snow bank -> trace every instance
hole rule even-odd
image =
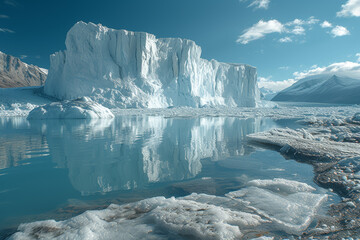
[[[68,32],[66,40],[66,50],[51,55],[51,64],[48,77],[45,86],[45,94],[64,100],[73,99],[84,96],[90,96],[94,100],[108,107],[135,108],[162,108],[172,106],[183,106],[198,107],[224,105],[229,106],[245,106],[254,107],[260,95],[257,86],[257,76],[255,68],[244,64],[231,64],[221,63],[214,60],[209,61],[201,58],[201,48],[190,40],[175,38],[163,38],[157,39],[154,35],[142,32],[134,32],[123,30],[116,30],[91,23],[78,22]]]
[[[37,107],[30,112],[27,119],[65,119],[63,118],[72,119],[100,118],[113,118],[114,116],[110,110],[86,97],[82,97],[75,100],[71,100],[60,102],[55,102],[42,106]]]
[[[273,180],[257,180],[249,183],[248,187],[228,194],[224,197],[202,194],[194,194],[181,198],[172,198],[156,197],[120,206],[112,204],[106,210],[89,211],[68,220],[56,222],[52,220],[29,223],[20,225],[17,233],[13,235],[10,239],[50,238],[55,239],[187,239],[191,238],[202,239],[225,239],[254,238],[267,230],[273,233],[282,230],[290,234],[298,234],[306,229],[320,204],[326,199],[326,195],[310,193],[313,189],[307,184],[281,179]],[[292,185],[291,192],[272,191],[268,187],[274,185],[280,186]],[[256,182],[258,187],[252,186]]]

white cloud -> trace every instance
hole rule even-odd
[[[337,25],[338,26],[334,27],[331,31],[331,35],[332,33],[333,37],[338,37],[343,36],[350,35],[350,33],[345,27]]]
[[[289,37],[283,37],[285,38],[281,38],[280,37],[279,42],[284,43],[292,42],[292,39]]]
[[[259,8],[268,9],[269,3],[270,5],[270,0],[255,0],[248,6],[254,6],[255,8]]]
[[[244,31],[243,34],[238,37],[237,42],[242,44],[246,44],[250,42],[264,37],[269,34],[274,33],[280,33],[280,34],[284,33],[298,35],[305,35],[307,30],[312,28],[310,27],[320,21],[314,17],[311,17],[305,20],[297,19],[283,24],[279,21],[275,19],[267,21],[261,20],[260,21]],[[290,42],[294,40],[294,39],[288,36],[279,39],[279,42]]]
[[[285,25],[287,26],[291,26],[298,25],[296,26],[307,25],[311,25],[315,24],[319,22],[319,19],[317,19],[313,16],[312,16],[307,19],[308,20],[296,19],[294,20],[286,23]]]
[[[246,44],[250,42],[264,37],[265,35],[273,33],[280,33],[284,31],[285,30],[284,25],[277,20],[272,20],[266,21],[260,20],[259,22],[255,24],[251,27],[245,30],[243,34],[239,36],[236,42],[243,44]]]
[[[338,12],[337,11],[337,16],[340,17],[349,17],[353,16],[356,17],[360,17],[360,0],[348,0],[347,3],[342,5],[342,10]]]
[[[314,67],[309,70],[308,70],[301,72],[295,72],[294,75],[296,80],[316,75],[328,74],[330,75],[335,74],[341,76],[345,76],[355,78],[360,78],[360,63],[353,62],[349,61],[344,62],[334,63],[328,66],[324,67]]]
[[[290,32],[296,35],[304,35],[305,33],[305,29],[301,26],[297,25],[299,26],[295,26],[294,29],[290,30],[292,31]]]
[[[255,7],[257,9],[263,8],[264,9],[268,9],[270,2],[270,0],[250,0],[252,1],[248,7]],[[240,2],[245,2],[249,0],[247,0],[240,0]]]
[[[357,60],[357,62],[360,62],[360,53],[358,53],[355,55],[358,59]]]
[[[321,27],[324,28],[331,28],[332,26],[333,25],[329,22],[327,21],[323,21],[325,22],[321,23]]]
[[[6,28],[0,28],[0,32],[9,33],[16,33],[14,31]]]
[[[266,78],[262,77],[259,77],[258,80],[258,87],[260,88],[264,87],[263,88],[271,90],[275,92],[278,92],[290,86],[296,82],[296,80],[292,79],[290,79],[282,81],[273,81],[272,82],[271,77]]]
[[[1,14],[0,16],[0,20],[1,19],[9,18],[9,16]]]

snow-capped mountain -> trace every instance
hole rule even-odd
[[[0,88],[24,87],[27,86],[39,86],[44,85],[47,75],[47,71],[38,67],[33,65],[29,65],[23,62],[18,58],[8,55],[0,51]]]
[[[135,108],[160,108],[176,106],[186,106],[197,107],[225,105],[230,106],[255,106],[259,96],[257,85],[257,76],[255,68],[244,64],[232,64],[222,63],[215,60],[209,61],[201,58],[201,48],[192,41],[178,38],[156,38],[153,34],[112,29],[91,23],[77,22],[67,34],[65,51],[55,53],[51,57],[51,66],[44,90],[46,94],[62,100],[67,99],[73,99],[84,96],[89,96],[94,100],[108,107]]]
[[[351,104],[360,104],[360,79],[355,79],[343,76],[331,75],[318,75],[316,76],[309,77],[300,80],[288,88],[282,91],[275,96],[272,100],[277,101],[309,102],[328,103]]]
[[[279,92],[263,87],[262,87],[258,90],[260,90],[260,98],[263,100],[270,100]]]

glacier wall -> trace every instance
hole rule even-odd
[[[51,64],[48,77],[44,89],[46,94],[62,100],[73,99],[84,96],[89,96],[94,100],[108,107],[133,108],[161,108],[175,106],[182,106],[199,107],[224,105],[233,107],[240,106],[254,107],[259,97],[256,68],[242,64],[232,64],[222,63],[215,60],[209,61],[201,58],[201,48],[192,41],[178,38],[163,38],[157,39],[154,35],[142,32],[134,32],[123,30],[116,30],[91,23],[78,22],[69,31],[66,38],[66,50],[53,54],[50,58]]]

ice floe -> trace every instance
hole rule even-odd
[[[93,101],[87,97],[82,97],[77,99],[59,102],[55,102],[42,106],[37,107],[30,112],[27,119],[62,119],[69,118],[73,119],[100,118],[114,118],[113,113],[107,108]]]
[[[308,227],[322,202],[326,200],[327,195],[312,193],[313,188],[303,183],[281,179],[273,180],[258,180],[250,181],[246,187],[237,191],[228,193],[224,197],[211,195],[194,193],[186,197],[174,198],[157,197],[123,205],[117,205],[113,204],[104,210],[88,211],[80,215],[64,221],[49,220],[23,224],[19,226],[18,231],[9,239],[32,239],[36,238],[45,239],[166,239],[224,239],[255,238],[260,236],[267,229],[269,237],[264,239],[271,239],[271,235],[278,231],[283,231],[289,234],[299,234]]]

